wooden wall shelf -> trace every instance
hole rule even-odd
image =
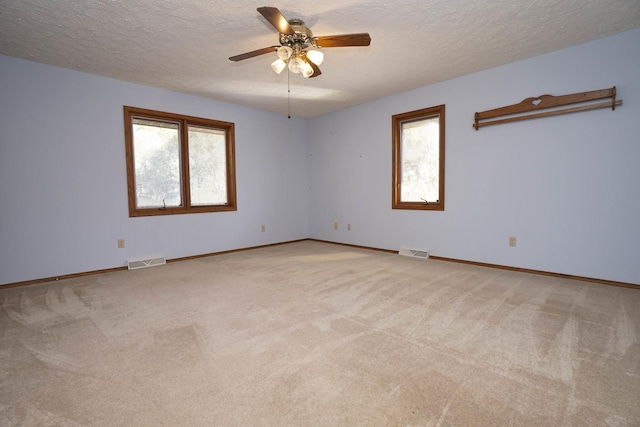
[[[611,88],[558,96],[544,95],[524,99],[520,103],[481,112],[475,112],[473,127],[477,130],[481,127],[497,124],[513,122],[517,121],[551,116],[595,109],[611,107],[613,111],[617,105],[622,105],[622,100],[616,100],[616,86]],[[567,105],[573,105],[575,104],[582,104],[563,109],[559,107]],[[612,100],[605,102],[593,102],[600,100],[609,98]],[[552,110],[536,113],[536,111],[545,110],[552,109]]]

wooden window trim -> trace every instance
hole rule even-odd
[[[234,123],[183,115],[147,109],[124,106],[124,117],[127,181],[129,212],[130,217],[199,213],[211,212],[232,211],[237,211],[235,160],[235,130]],[[160,208],[136,208],[135,179],[135,169],[133,145],[133,118],[145,118],[171,121],[180,123],[181,187],[183,206]],[[188,156],[188,125],[193,125],[225,130],[227,203],[223,205],[191,206],[190,201],[190,189]]]
[[[444,211],[445,201],[445,104],[422,109],[399,114],[392,116],[392,209],[421,210],[425,210]],[[439,114],[439,199],[435,202],[402,202],[401,197],[402,167],[401,163],[402,159],[401,154],[402,137],[401,132],[403,122],[411,121],[423,118],[432,117]]]

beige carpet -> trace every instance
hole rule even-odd
[[[640,290],[623,288],[432,260],[419,260],[391,254],[311,241],[302,242],[198,259],[135,271],[122,271],[0,291],[0,426],[124,425],[143,426],[267,426],[438,426],[640,426]]]

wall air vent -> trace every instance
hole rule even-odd
[[[165,257],[156,257],[154,258],[143,259],[137,260],[131,260],[127,261],[128,269],[131,270],[150,267],[160,265],[166,264]]]
[[[407,248],[402,247],[399,251],[399,255],[412,257],[425,259],[429,258],[429,251],[427,250],[419,250]]]

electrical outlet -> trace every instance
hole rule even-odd
[[[351,224],[349,224],[351,223],[347,224],[347,230],[350,231],[351,231]]]
[[[509,247],[516,247],[516,237],[512,236],[510,236],[508,241]]]
[[[117,242],[117,247],[120,248],[125,248],[125,239],[118,239]]]
[[[338,230],[338,222],[334,222],[334,230]]]
[[[266,227],[263,223],[263,225],[261,225],[261,232],[265,232],[266,231]]]

